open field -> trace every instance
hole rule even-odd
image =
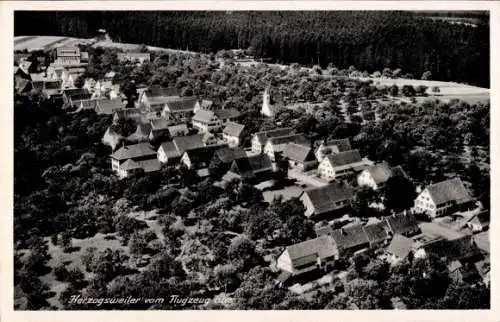
[[[70,46],[75,45],[79,43],[87,43],[91,41],[90,39],[77,38],[57,36],[20,36],[14,38],[14,50],[25,50],[25,49],[29,51],[38,49],[49,50],[61,46]]]

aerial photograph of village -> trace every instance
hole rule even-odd
[[[255,11],[15,11],[13,43],[14,159],[13,262],[14,310],[406,310],[490,309],[490,12],[484,11]]]

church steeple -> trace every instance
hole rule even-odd
[[[267,86],[263,94],[263,101],[261,110],[261,114],[262,114],[268,117],[273,117],[274,115],[274,113],[273,113],[270,101],[269,89]]]

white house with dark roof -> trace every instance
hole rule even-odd
[[[360,172],[372,164],[369,160],[362,158],[358,150],[351,150],[349,151],[341,152],[334,154],[327,155],[320,163],[318,167],[318,172],[321,178],[328,180],[332,180],[336,179],[359,172]]]
[[[122,101],[121,99],[117,98],[115,99],[102,99],[97,101],[96,112],[98,114],[102,114],[111,115],[115,112],[114,111],[125,107],[125,105]]]
[[[311,143],[301,134],[291,134],[283,136],[276,137],[272,137],[268,139],[264,147],[264,153],[268,155],[272,161],[274,161],[277,153],[281,153],[285,151],[289,143],[294,143],[302,145],[309,147]]]
[[[127,141],[132,142],[144,142],[148,141],[152,130],[152,128],[151,124],[147,123],[142,123],[144,124],[138,124],[136,128],[136,131],[127,137]]]
[[[192,118],[192,123],[193,127],[198,129],[201,132],[210,132],[219,130],[222,126],[222,121],[217,117],[213,111],[201,109],[199,109]]]
[[[182,124],[177,124],[169,126],[168,127],[168,132],[171,138],[178,136],[184,136],[188,135],[189,131],[189,130],[186,123],[180,123]]]
[[[461,178],[456,178],[429,185],[421,192],[415,200],[414,211],[424,213],[432,217],[442,216],[454,211],[460,210],[461,208],[465,208],[469,209],[474,207],[474,200],[469,193],[460,179]]]
[[[351,187],[343,183],[334,182],[323,187],[313,188],[304,190],[302,194],[299,197],[305,208],[305,215],[310,218],[321,217],[335,213],[339,214],[344,214],[349,208],[354,197],[354,191]]]
[[[325,140],[321,142],[315,151],[315,156],[320,163],[327,155],[334,154],[351,150],[351,146],[349,140],[350,139],[337,139],[335,140]]]
[[[275,128],[275,129],[254,133],[251,140],[252,152],[257,153],[262,153],[267,142],[270,138],[274,137],[278,137],[290,135],[294,133],[294,130],[291,128]]]
[[[184,122],[188,121],[191,117],[193,113],[195,105],[197,101],[196,98],[183,98],[178,100],[172,100],[165,103],[161,115],[165,118],[178,122]]]
[[[327,270],[328,268],[332,268],[339,256],[335,243],[331,236],[322,236],[286,247],[283,253],[277,258],[276,267],[282,271],[287,272],[294,276],[317,270]]]
[[[162,163],[170,164],[174,163],[179,160],[185,151],[198,148],[205,146],[202,134],[196,134],[194,135],[184,136],[180,136],[174,137],[172,141],[161,144],[157,152],[157,156],[158,160]]]
[[[140,144],[129,145],[127,146],[125,145],[121,147],[111,155],[111,160],[112,170],[116,172],[120,177],[124,177],[128,175],[132,169],[137,169],[137,164],[146,171],[155,168],[150,165],[157,163],[149,160],[153,160],[157,161],[157,153],[149,143],[138,143]],[[134,161],[132,162],[125,163],[129,160]],[[149,162],[143,162],[145,161],[151,161]]]
[[[125,52],[123,53],[118,53],[117,56],[119,61],[122,62],[134,62],[139,64],[143,64],[145,62],[149,62],[150,60],[150,53],[132,52]]]
[[[316,167],[317,165],[317,161],[311,147],[307,145],[294,143],[288,143],[283,151],[282,156],[287,159],[290,167],[292,168],[299,169],[303,171],[307,171]]]
[[[383,162],[378,164],[370,166],[361,172],[358,176],[357,181],[359,186],[366,186],[370,187],[375,190],[376,190],[384,186],[388,179],[394,176],[401,176],[405,177],[407,176],[403,169],[399,166],[394,167],[390,167],[387,162]]]
[[[386,250],[386,252],[390,257],[390,262],[397,262],[406,259],[412,250],[415,244],[414,240],[405,236],[398,234],[396,234],[391,241],[389,245]]]
[[[149,138],[150,140],[154,140],[168,133],[168,129],[169,123],[166,119],[160,118],[159,119],[155,119],[150,121],[151,129],[151,133],[150,131]]]
[[[140,93],[137,102],[137,107],[144,107],[148,109],[159,109],[163,110],[165,103],[174,100],[180,100],[181,98],[178,89],[173,87],[158,87],[154,86],[144,90]]]
[[[236,147],[240,145],[242,137],[243,137],[245,126],[242,124],[237,123],[233,122],[227,122],[222,132],[223,140],[228,143],[229,147]]]
[[[193,112],[195,113],[200,110],[212,110],[213,108],[213,101],[209,100],[201,99],[203,100],[198,100],[195,105]]]

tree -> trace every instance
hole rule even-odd
[[[422,75],[421,79],[424,80],[430,80],[432,76],[432,73],[429,71],[425,71]]]
[[[422,96],[426,95],[426,91],[428,87],[424,85],[421,85],[417,86],[416,90],[416,94],[420,96]]]
[[[407,97],[412,97],[416,95],[416,92],[413,86],[411,85],[403,85],[402,90],[402,94]]]
[[[77,77],[74,82],[74,86],[77,88],[81,88],[83,87],[85,82],[85,78],[84,75],[81,75]]]
[[[124,84],[123,85],[121,90],[127,99],[127,108],[132,107],[134,107],[134,102],[137,100],[138,96],[137,90],[137,86],[134,80],[130,80],[132,81],[129,81]]]
[[[408,178],[401,176],[393,176],[387,180],[386,185],[384,191],[384,204],[387,209],[392,211],[398,213],[413,207],[416,194],[415,188],[412,183]]]
[[[433,93],[440,93],[440,88],[437,86],[433,86],[431,90],[432,90]]]
[[[369,205],[373,202],[377,201],[378,197],[376,192],[372,187],[363,186],[357,191],[355,195],[352,203],[352,207],[356,214],[360,217],[369,217],[373,215],[370,210]]]
[[[390,88],[390,95],[394,97],[398,96],[399,91],[399,87],[395,84],[393,84]]]
[[[260,262],[260,257],[256,252],[254,243],[246,237],[235,237],[231,242],[231,244],[228,249],[228,256],[231,261],[238,267],[238,270],[247,271],[256,265]]]

